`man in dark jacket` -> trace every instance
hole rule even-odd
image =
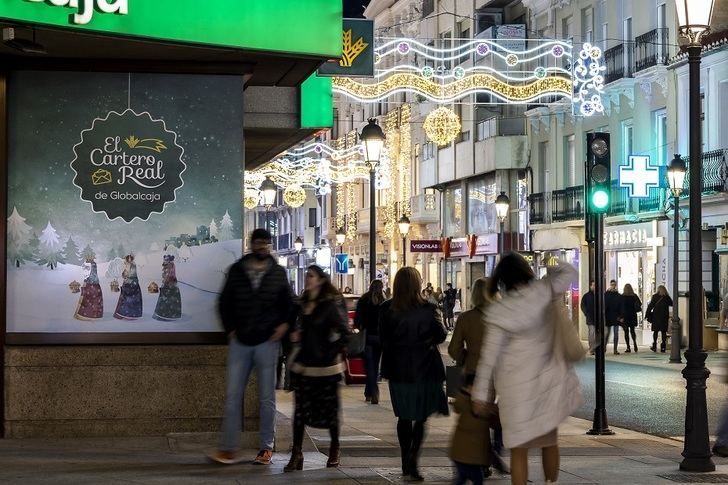
[[[607,328],[607,333],[605,342],[608,342],[612,329],[614,333],[613,350],[615,355],[619,355],[618,349],[619,335],[619,326],[621,325],[623,308],[622,301],[622,297],[617,288],[617,283],[615,280],[611,280],[609,289],[605,293],[604,299],[605,311],[605,324]]]
[[[457,295],[457,290],[452,287],[454,286],[450,283],[447,283],[447,288],[444,292],[445,323],[447,330],[452,330],[454,326],[454,308],[456,303]]]
[[[598,344],[596,341],[596,325],[595,302],[594,287],[595,289],[595,282],[591,280],[588,292],[583,295],[581,302],[580,307],[586,318],[588,329],[589,349],[592,356]]]
[[[275,432],[276,405],[275,401],[276,367],[281,339],[286,335],[294,317],[293,295],[285,270],[278,265],[270,253],[272,237],[266,229],[255,229],[251,236],[251,252],[230,267],[225,285],[219,300],[219,310],[224,328],[229,337],[229,349],[227,367],[227,387],[222,438],[219,450],[210,458],[221,463],[230,464],[243,461],[237,452],[240,445],[240,434],[242,427],[242,411],[245,391],[251,370],[256,367],[260,407],[260,451],[253,463],[266,465],[271,463]]]

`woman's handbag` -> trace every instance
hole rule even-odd
[[[582,344],[576,329],[566,314],[566,308],[559,298],[555,298],[550,304],[550,317],[554,323],[555,331],[555,347],[557,351],[561,353],[568,362],[576,362],[582,360],[586,354],[586,350]]]
[[[366,330],[361,329],[363,330],[353,331],[347,336],[346,350],[346,354],[351,357],[363,354],[366,346]]]

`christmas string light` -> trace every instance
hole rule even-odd
[[[293,208],[297,208],[302,206],[305,202],[306,198],[306,191],[300,185],[296,184],[288,185],[284,190],[283,195],[283,199],[285,203],[289,206]]]
[[[353,98],[362,102],[376,102],[388,97],[397,92],[410,92],[418,94],[438,103],[447,103],[475,93],[487,93],[495,95],[511,103],[527,103],[546,95],[556,94],[565,97],[571,97],[572,91],[572,80],[564,77],[554,76],[543,78],[521,86],[515,86],[507,84],[490,74],[473,74],[447,84],[439,84],[425,78],[409,73],[397,73],[383,81],[371,84],[365,84],[350,78],[336,77],[332,78],[333,91]]]
[[[520,50],[515,50],[502,46],[497,40],[481,39],[459,39],[464,43],[450,48],[437,48],[424,44],[418,40],[407,38],[397,38],[384,43],[375,49],[375,53],[378,54],[380,60],[391,54],[407,55],[413,53],[433,59],[452,60],[474,52],[481,56],[500,51],[510,54],[522,55],[543,50],[549,50],[554,57],[571,56],[572,47],[570,42],[558,40],[552,40],[541,42],[533,48]],[[449,57],[444,57],[440,54],[451,54],[456,53]],[[528,41],[535,42],[533,38]]]

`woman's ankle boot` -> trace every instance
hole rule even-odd
[[[304,456],[303,458],[302,448],[299,446],[293,446],[292,452],[290,460],[288,464],[284,468],[284,472],[289,472],[297,470],[302,470],[303,466]]]
[[[340,462],[340,446],[338,443],[334,444],[332,443],[329,449],[329,456],[327,462],[327,468],[338,467]]]

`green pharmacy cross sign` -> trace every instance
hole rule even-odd
[[[163,120],[154,120],[148,112],[138,113],[128,109],[122,113],[111,112],[103,119],[95,119],[91,128],[81,132],[81,141],[72,148],[76,156],[70,165],[76,174],[72,182],[81,190],[81,199],[91,203],[94,212],[105,213],[109,220],[120,218],[128,223],[136,219],[147,220],[152,213],[163,213],[166,204],[175,200],[177,189],[183,186],[182,174],[187,167],[182,158],[185,150],[177,143],[177,134],[167,129]]]
[[[619,186],[628,190],[628,197],[633,198],[648,198],[650,188],[658,188],[660,185],[660,171],[658,166],[652,164],[649,156],[639,155],[629,155],[627,164],[619,165]]]

